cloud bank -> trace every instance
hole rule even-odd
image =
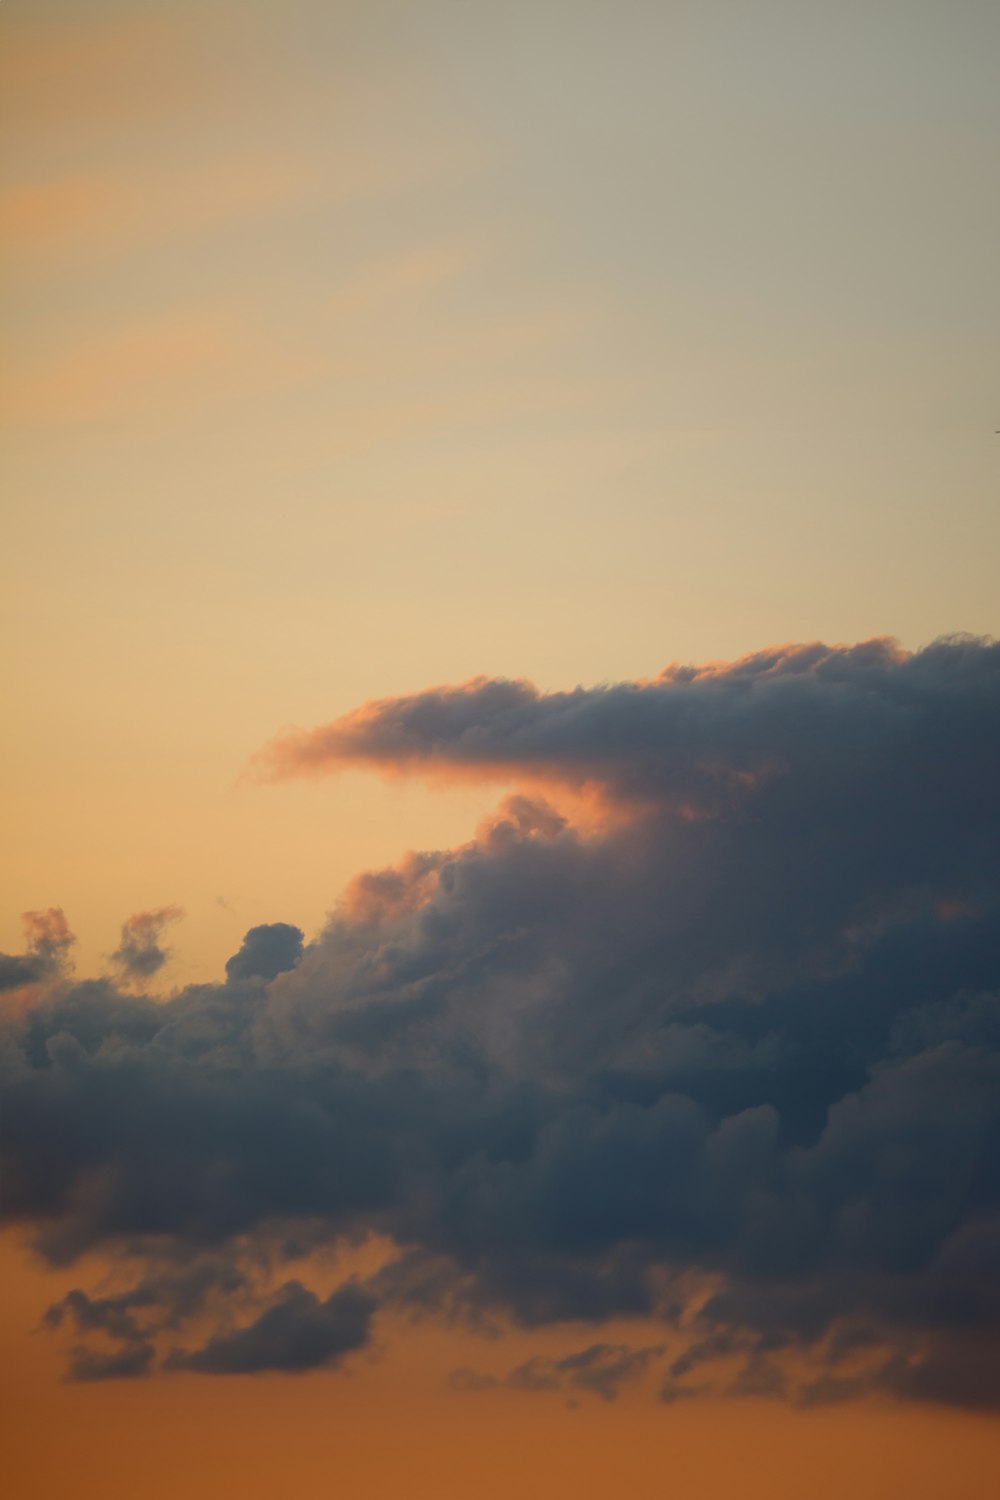
[[[396,867],[359,876],[313,943],[284,922],[250,930],[222,985],[191,986],[161,1004],[104,982],[54,982],[35,1006],[11,1010],[4,1025],[4,1215],[30,1229],[40,1255],[65,1266],[92,1249],[146,1268],[118,1307],[79,1291],[51,1319],[77,1329],[76,1377],[144,1374],[157,1367],[225,1374],[335,1364],[368,1341],[380,1310],[548,1325],[638,1317],[662,1330],[636,1365],[627,1347],[596,1336],[579,1365],[529,1361],[522,1378],[607,1396],[665,1346],[664,1400],[708,1390],[813,1403],[875,1392],[989,1409],[1000,1404],[1000,646],[960,637],[909,655],[890,642],[780,648],[728,665],[670,668],[654,681],[543,695],[528,684],[482,681],[373,704],[320,729],[283,735],[262,757],[269,774],[303,774],[363,763],[381,770],[499,777],[519,787],[464,847],[406,855]],[[240,1283],[248,1247],[267,1243],[278,1267],[370,1233],[397,1247],[380,1272],[322,1297],[294,1277],[254,1299]],[[539,786],[593,789],[608,816],[580,827],[537,795]]]

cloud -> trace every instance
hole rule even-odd
[[[42,975],[43,968],[34,955],[16,955],[0,954],[0,992],[17,989],[34,982]]]
[[[193,1353],[173,1352],[168,1362],[169,1368],[207,1374],[248,1374],[270,1371],[298,1373],[337,1363],[345,1355],[363,1347],[369,1341],[374,1304],[373,1299],[355,1285],[343,1286],[323,1301],[296,1280],[283,1285],[278,1299],[251,1324],[230,1334],[218,1335]]]
[[[650,1363],[664,1353],[662,1345],[634,1349],[627,1345],[596,1343],[563,1357],[534,1356],[512,1369],[503,1378],[468,1367],[460,1367],[449,1373],[448,1382],[449,1388],[459,1391],[480,1391],[494,1389],[501,1385],[526,1393],[586,1391],[607,1402],[615,1401],[624,1384],[639,1380]]]
[[[938,749],[918,734],[922,721],[940,723],[940,712],[961,678],[961,708],[971,716],[968,724],[954,726],[966,755],[982,755],[985,745],[961,733],[964,728],[995,729],[996,650],[971,640],[945,641],[910,656],[889,640],[873,640],[853,647],[789,646],[773,648],[728,665],[671,666],[652,681],[544,694],[527,682],[476,678],[466,684],[373,702],[317,729],[286,731],[261,753],[257,764],[264,775],[281,778],[361,765],[392,771],[530,778],[567,784],[597,783],[621,799],[654,800],[692,816],[728,811],[761,792],[777,803],[851,783],[858,792],[858,773],[864,766],[875,780],[898,763],[918,769]]]
[[[664,1352],[661,1346],[633,1349],[625,1345],[596,1344],[559,1359],[535,1357],[512,1370],[505,1381],[513,1388],[525,1391],[543,1391],[573,1389],[589,1391],[608,1403],[616,1399],[623,1385],[639,1378],[649,1363]]]
[[[64,913],[60,907],[51,907],[44,910],[25,913],[22,919],[30,954],[37,958],[46,969],[57,969],[64,964],[69,951],[76,940],[69,926]]]
[[[144,980],[150,978],[164,966],[169,956],[169,950],[160,941],[165,928],[183,917],[184,913],[180,907],[172,905],[133,914],[122,925],[119,946],[110,957],[127,981]]]
[[[75,1348],[72,1352],[68,1378],[75,1383],[88,1383],[114,1379],[133,1378],[148,1375],[155,1357],[155,1348],[152,1344],[140,1343],[126,1346],[111,1353],[107,1353],[84,1347]]]
[[[957,638],[910,655],[891,645],[782,648],[729,665],[670,669],[655,681],[544,695],[523,684],[479,684],[374,706],[321,734],[316,765],[445,766],[525,780],[464,846],[420,853],[355,879],[313,942],[285,923],[250,930],[223,984],[192,986],[158,1003],[103,982],[58,982],[36,1006],[6,1018],[4,1214],[31,1228],[40,1254],[62,1265],[95,1248],[110,1256],[171,1254],[178,1266],[240,1259],[263,1240],[324,1246],[374,1233],[398,1251],[357,1293],[398,1313],[538,1328],[574,1320],[595,1329],[591,1348],[618,1349],[600,1334],[611,1319],[642,1317],[677,1344],[663,1399],[709,1390],[810,1403],[880,1390],[900,1399],[1000,1406],[989,1354],[1000,1332],[1000,876],[1000,646]],[[197,1347],[171,1364],[221,1373],[337,1358],[333,1310],[302,1282],[252,1300],[236,1333],[222,1291],[201,1308]],[[597,785],[616,815],[583,826],[539,798],[537,784]],[[133,1341],[162,1345],[171,1292],[153,1310],[128,1307]],[[533,1374],[568,1385],[572,1373],[542,1361]]]
[[[259,925],[249,930],[244,938],[239,952],[228,960],[225,967],[228,979],[232,982],[248,979],[273,980],[277,975],[294,967],[302,955],[304,936],[300,929],[285,923]]]
[[[0,954],[0,993],[19,990],[57,976],[67,968],[71,948],[76,940],[60,907],[52,907],[45,910],[23,913],[22,920],[26,941],[26,952],[18,955]]]
[[[78,1287],[46,1311],[43,1321],[48,1328],[59,1328],[68,1320],[83,1334],[99,1331],[127,1343],[142,1343],[149,1334],[177,1327],[188,1318],[202,1312],[212,1294],[229,1297],[247,1287],[247,1279],[240,1269],[225,1258],[204,1257],[179,1269],[163,1268],[157,1270],[126,1291],[94,1298]]]

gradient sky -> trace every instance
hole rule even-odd
[[[629,797],[600,754],[582,777],[511,749],[503,723],[485,779],[448,738],[419,743],[412,780],[397,745],[380,750],[379,699],[397,726],[429,687],[482,677],[528,679],[544,694],[608,683],[648,683],[671,662],[733,661],[776,642],[894,637],[910,652],[947,633],[997,634],[1000,464],[1000,10],[992,0],[512,0],[5,0],[0,9],[0,482],[3,492],[4,784],[0,951],[21,952],[21,912],[65,910],[79,977],[114,974],[129,993],[218,982],[248,927],[286,921],[314,939],[350,881],[417,851],[461,847],[508,789],[543,783],[579,828],[613,828]],[[108,1245],[95,1246],[90,1272],[40,1270],[15,1230],[4,1243],[11,1308],[4,1380],[24,1405],[18,1496],[50,1496],[76,1450],[86,1455],[77,1493],[123,1496],[206,1495],[271,1494],[279,1472],[305,1500],[343,1480],[363,1500],[390,1493],[507,1495],[515,1485],[552,1497],[633,1491],[676,1466],[675,1494],[769,1496],[830,1495],[980,1496],[982,1466],[998,1457],[994,1418],[873,1397],[804,1413],[772,1400],[657,1402],[649,1371],[589,1416],[550,1394],[446,1388],[453,1366],[508,1368],[593,1343],[579,1328],[506,1332],[491,1355],[469,1332],[421,1323],[349,1373],[59,1385],[65,1352],[30,1329],[66,1289],[118,1274]],[[284,732],[283,747],[332,746],[337,776],[261,776],[259,754]],[[969,845],[936,901],[976,903],[991,880]],[[646,1324],[608,1336],[632,1347],[657,1341]],[[737,774],[767,779],[763,759]]]

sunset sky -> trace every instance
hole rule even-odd
[[[985,0],[4,0],[0,10],[0,444],[5,699],[0,987],[3,1181],[1,1387],[13,1500],[383,1496],[832,1500],[979,1500],[1000,1454],[1000,591],[1000,7]]]

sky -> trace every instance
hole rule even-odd
[[[4,692],[0,1048],[6,1078],[3,1383],[19,1416],[8,1460],[21,1496],[49,1496],[71,1470],[82,1494],[251,1496],[287,1482],[306,1500],[342,1481],[356,1494],[596,1496],[669,1481],[679,1496],[784,1495],[975,1496],[998,1451],[998,848],[1000,449],[1000,14],[990,1],[528,0],[4,0],[0,15],[0,443]]]

